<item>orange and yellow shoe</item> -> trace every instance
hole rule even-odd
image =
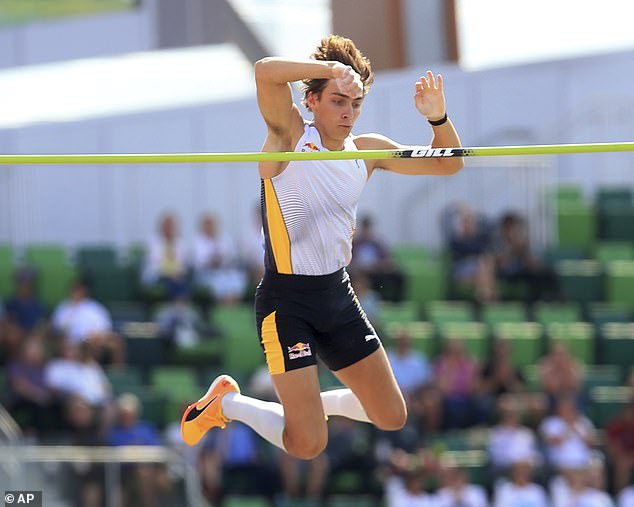
[[[213,381],[205,395],[195,403],[191,404],[184,412],[181,422],[181,434],[185,443],[191,446],[197,444],[208,430],[214,427],[219,427],[224,429],[229,420],[222,414],[221,401],[224,395],[228,393],[235,392],[239,393],[240,389],[238,384],[230,375],[220,375]]]

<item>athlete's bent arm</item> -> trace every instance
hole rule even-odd
[[[464,161],[462,157],[448,157],[446,158],[412,159],[392,159],[368,161],[368,169],[370,173],[377,167],[401,174],[416,175],[450,175],[454,174],[464,167]],[[446,114],[446,108],[442,78],[441,74],[435,78],[432,72],[428,71],[426,76],[421,77],[415,86],[415,104],[418,111],[430,121],[435,122],[444,118]],[[461,146],[461,142],[458,134],[449,118],[439,126],[432,126],[433,132],[433,138],[431,146],[435,148],[452,148]],[[407,149],[412,147],[402,145],[380,134],[367,134],[355,138],[355,143],[360,150],[398,149]]]
[[[310,59],[296,59],[268,57],[255,62],[255,75],[259,108],[268,130],[262,151],[292,151],[294,142],[303,134],[303,118],[299,109],[293,101],[290,82],[308,79],[336,79],[342,92],[355,96],[363,93],[363,86],[357,73],[348,66],[336,61],[325,61]],[[278,162],[259,164],[261,178],[271,178],[280,173],[286,165]]]

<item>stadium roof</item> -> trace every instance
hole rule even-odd
[[[14,128],[43,123],[72,121],[181,107],[240,99],[253,96],[255,91],[252,65],[234,44],[216,45],[173,50],[139,53],[17,68],[0,71],[0,128]]]

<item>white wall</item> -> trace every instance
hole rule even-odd
[[[199,166],[0,167],[0,241],[19,245],[42,241],[62,242],[70,246],[90,242],[113,242],[121,247],[146,238],[154,228],[157,215],[168,208],[177,211],[186,237],[191,237],[198,215],[206,209],[218,213],[225,228],[237,238],[250,217],[253,204],[259,199],[259,181],[254,164],[220,165]],[[634,140],[633,53],[628,53],[470,73],[454,68],[437,69],[445,74],[448,110],[466,145],[489,145]],[[634,184],[634,153],[620,154],[570,155],[551,158],[545,166],[538,158],[511,168],[516,160],[479,159],[479,164],[499,166],[488,169],[471,162],[463,172],[450,178],[419,177],[379,174],[371,179],[359,209],[377,216],[380,231],[389,241],[415,241],[438,247],[441,241],[437,213],[450,201],[463,200],[491,214],[513,206],[530,215],[536,239],[543,241],[549,236],[540,189],[558,180],[579,182],[590,196],[598,184]],[[107,119],[0,131],[1,153],[259,151],[265,132],[254,98],[245,101]],[[357,132],[380,131],[406,144],[427,144],[431,131],[412,106],[413,84],[420,70],[379,75],[358,124]]]
[[[83,58],[107,56],[115,54],[148,50],[156,46],[156,37],[154,23],[155,0],[145,0],[138,9],[109,13],[102,13],[91,16],[80,16],[31,23],[0,30],[0,69],[21,65],[30,65]]]

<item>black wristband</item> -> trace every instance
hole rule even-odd
[[[437,120],[427,120],[431,126],[440,126],[447,122],[448,118],[448,116],[446,112],[445,112],[444,116],[441,119]]]

